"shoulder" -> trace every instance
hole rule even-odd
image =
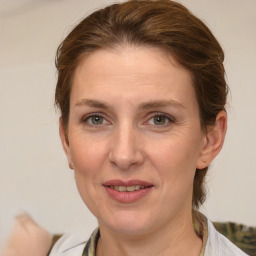
[[[211,222],[212,221],[207,220],[208,232],[208,237],[205,250],[205,256],[210,256],[214,255],[223,256],[231,256],[229,255],[236,256],[244,256],[248,255],[246,254],[241,250],[237,247],[225,237],[216,230]]]
[[[82,255],[84,248],[86,244],[86,241],[82,235],[71,235],[67,234],[63,236],[55,243],[55,244],[51,251],[50,255],[48,256],[78,256]]]

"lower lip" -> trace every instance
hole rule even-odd
[[[121,192],[109,187],[105,186],[104,186],[108,194],[115,200],[119,202],[126,203],[131,203],[136,201],[143,197],[149,193],[153,187],[153,186],[147,188],[141,189],[135,191],[129,192]]]

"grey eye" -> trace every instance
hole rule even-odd
[[[155,116],[153,117],[153,121],[155,125],[162,125],[166,124],[167,120],[168,121],[166,117],[164,116],[162,116],[158,115],[160,116]]]
[[[91,116],[90,119],[91,123],[95,125],[98,125],[103,124],[104,120],[104,118],[100,116],[94,115],[96,116]]]

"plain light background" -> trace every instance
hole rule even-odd
[[[58,134],[58,115],[53,107],[56,76],[54,61],[56,48],[64,37],[79,20],[98,8],[113,2],[105,0],[0,0],[0,245],[2,244],[11,225],[13,217],[20,212],[27,212],[41,225],[53,233],[64,232],[84,231],[88,237],[98,223],[84,205],[77,192],[72,172],[68,167],[60,142]],[[221,44],[226,54],[225,63],[228,83],[231,90],[228,109],[229,120],[228,131],[224,148],[212,165],[207,180],[208,192],[207,201],[201,209],[210,219],[220,221],[233,221],[256,226],[256,71],[256,0],[181,0],[184,5],[206,22]]]

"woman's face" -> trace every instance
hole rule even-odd
[[[162,226],[171,225],[178,219],[183,219],[191,214],[193,181],[196,168],[202,167],[202,155],[207,139],[200,127],[199,110],[192,84],[190,73],[179,65],[173,58],[157,48],[143,47],[137,48],[127,46],[114,50],[99,50],[86,57],[78,67],[75,73],[72,88],[70,103],[70,114],[68,128],[68,143],[64,138],[62,125],[60,129],[63,143],[68,159],[74,170],[76,183],[82,199],[99,221],[100,226],[119,232],[142,234],[153,231]]]

